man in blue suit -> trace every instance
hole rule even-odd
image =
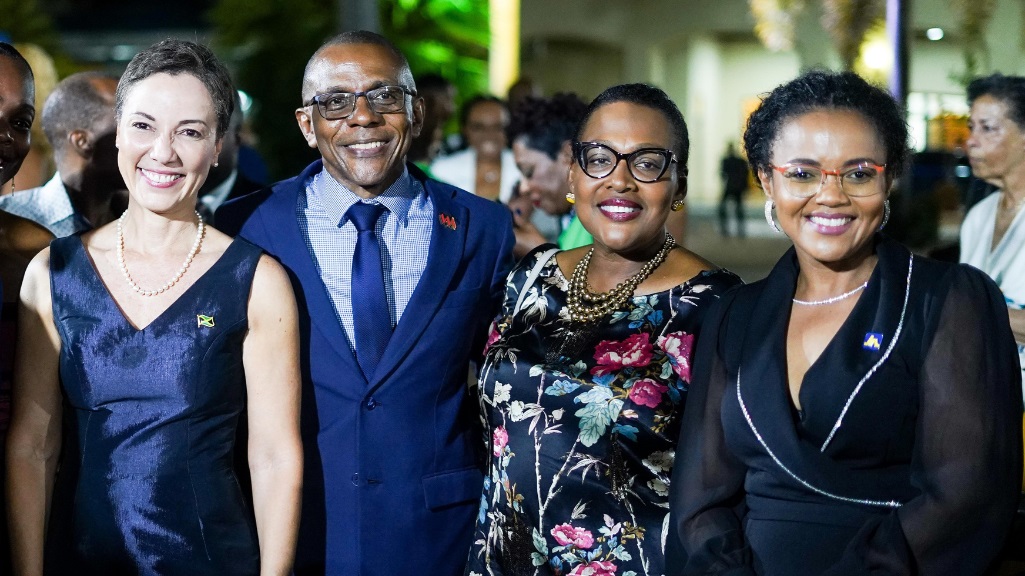
[[[288,268],[300,303],[304,385],[303,426],[306,457],[303,510],[296,564],[296,574],[379,575],[415,574],[462,575],[483,482],[479,461],[476,403],[466,392],[469,363],[482,349],[487,327],[501,300],[513,242],[510,215],[502,206],[433,180],[405,161],[410,142],[420,129],[424,111],[405,57],[387,39],[369,32],[348,32],[330,40],[316,52],[307,65],[302,90],[303,106],[295,111],[298,124],[308,144],[323,156],[298,176],[224,205],[217,213],[218,225],[257,244]]]

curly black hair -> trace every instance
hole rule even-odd
[[[605,105],[620,102],[626,102],[643,106],[659,111],[667,120],[672,132],[674,142],[672,146],[677,156],[679,173],[684,176],[687,172],[687,163],[689,156],[689,138],[687,126],[683,116],[678,107],[664,91],[657,87],[641,83],[632,83],[613,86],[605,90],[591,102],[578,126],[575,139],[579,140],[587,123],[596,111]]]
[[[513,110],[510,123],[506,130],[507,140],[511,143],[521,138],[527,147],[544,153],[554,160],[565,143],[573,140],[579,123],[588,107],[575,93],[557,93],[549,98],[528,96]]]
[[[969,105],[973,104],[977,98],[987,95],[1004,102],[1008,108],[1008,117],[1017,124],[1020,128],[1025,129],[1025,77],[1017,76],[1006,76],[1000,73],[996,73],[991,75],[974,79],[967,87],[967,97]]]
[[[886,150],[886,169],[894,178],[903,171],[909,153],[908,142],[909,130],[901,107],[888,92],[871,84],[853,72],[836,72],[813,70],[777,87],[763,99],[756,111],[749,117],[744,136],[744,144],[751,167],[755,173],[767,173],[770,169],[772,149],[785,122],[795,117],[811,111],[825,109],[843,109],[859,113],[873,125]]]

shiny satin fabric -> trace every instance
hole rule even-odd
[[[256,532],[233,469],[232,461],[237,423],[246,403],[241,349],[247,329],[247,301],[260,250],[243,240],[235,240],[215,264],[149,325],[137,329],[126,319],[102,282],[78,236],[55,240],[51,246],[51,279],[54,319],[61,338],[60,374],[64,400],[63,452],[53,499],[46,554],[46,574],[257,574],[259,566]]]

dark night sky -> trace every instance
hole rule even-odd
[[[121,30],[132,29],[206,28],[206,14],[215,0],[165,0],[161,2],[153,2],[145,0],[49,0],[40,2],[40,6],[52,16],[58,29],[66,31],[92,31],[116,29]]]

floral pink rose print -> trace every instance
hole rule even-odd
[[[630,336],[621,342],[603,340],[596,347],[594,357],[598,363],[590,372],[595,375],[604,375],[628,367],[642,367],[648,365],[652,358],[652,347],[647,334],[639,333]]]
[[[582,528],[576,528],[569,524],[561,524],[556,526],[551,530],[551,534],[559,545],[564,546],[572,544],[581,549],[590,549],[594,544],[594,540],[590,531]]]
[[[652,408],[656,408],[660,403],[662,399],[662,394],[668,390],[668,386],[661,384],[650,378],[644,378],[634,383],[629,392],[629,399],[636,404]]]
[[[493,432],[493,453],[494,457],[500,457],[508,443],[509,437],[507,430],[502,426],[497,426]]]
[[[484,354],[486,354],[492,345],[500,338],[500,334],[497,326],[497,322],[492,322],[490,328],[489,333],[484,350]]]
[[[681,332],[674,332],[660,337],[657,341],[658,346],[665,351],[670,358],[673,369],[678,376],[684,381],[689,383],[691,376],[691,360],[693,352],[694,335]]]
[[[615,576],[617,568],[613,562],[609,561],[593,561],[586,563],[577,565],[569,574],[569,576]]]

